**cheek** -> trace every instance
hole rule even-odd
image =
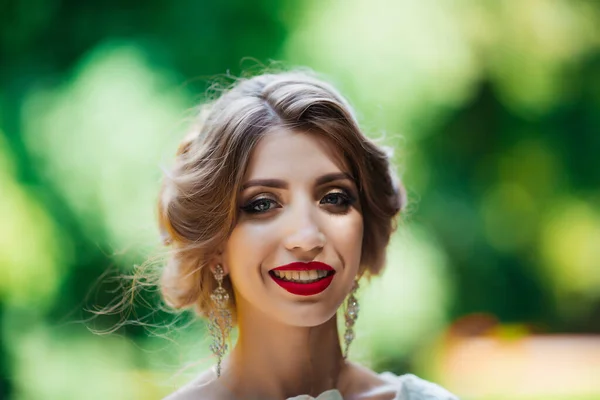
[[[224,260],[225,264],[233,278],[237,281],[246,281],[246,279],[235,279],[247,277],[254,274],[256,268],[272,255],[277,254],[277,247],[282,235],[275,224],[265,223],[263,224],[242,224],[234,228],[225,248]],[[355,211],[345,215],[327,215],[326,219],[322,221],[321,229],[326,236],[330,249],[339,255],[347,266],[353,268],[358,268],[362,253],[363,232],[364,228],[362,215]]]
[[[273,234],[273,229],[269,227],[269,224],[240,224],[234,228],[225,246],[224,261],[230,273],[234,277],[240,275],[251,274],[262,262],[265,256],[273,245],[273,241],[271,237]]]
[[[364,231],[364,227],[363,222],[362,215],[358,214],[360,215],[355,219],[351,228],[352,234],[350,235],[349,242],[351,241],[352,249],[354,250],[354,254],[355,260],[357,264],[357,268],[361,258],[362,252],[362,247]]]
[[[340,255],[348,267],[358,268],[362,253],[362,246],[364,229],[362,215],[356,211],[348,215],[332,218],[328,226],[328,238],[332,243],[334,248]]]

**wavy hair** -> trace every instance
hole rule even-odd
[[[235,225],[238,215],[238,195],[246,169],[254,148],[264,135],[279,129],[318,134],[330,141],[343,157],[357,182],[364,221],[364,232],[360,271],[368,275],[379,274],[385,263],[386,246],[396,225],[395,218],[405,204],[405,192],[390,164],[390,152],[364,135],[348,102],[329,84],[307,72],[296,71],[267,74],[239,80],[211,103],[204,105],[191,131],[179,146],[174,165],[165,173],[158,201],[158,222],[166,244],[172,247],[160,281],[162,294],[168,305],[177,309],[193,307],[201,315],[206,315],[211,307],[210,294],[217,285],[208,265],[216,250],[224,244]],[[234,300],[230,279],[226,278],[223,285]],[[235,302],[230,301],[231,311],[235,317]]]

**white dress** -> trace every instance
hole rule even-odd
[[[389,382],[398,389],[394,400],[459,400],[456,396],[440,386],[417,377],[416,375],[409,374],[398,376],[388,372],[380,374],[380,377]],[[338,390],[332,389],[321,394],[315,398],[308,395],[301,395],[286,400],[344,400]]]

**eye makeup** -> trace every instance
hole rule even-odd
[[[334,214],[343,214],[349,210],[358,200],[348,189],[340,187],[335,187],[325,191],[320,191],[321,193],[318,200],[319,204]],[[240,206],[240,210],[245,213],[251,215],[265,214],[277,208],[282,208],[280,201],[272,196],[263,193],[245,202]]]
[[[344,214],[350,211],[350,209],[357,201],[356,197],[351,194],[348,190],[341,188],[336,188],[327,192],[326,192],[324,196],[320,199],[319,203],[331,210],[336,214]]]
[[[280,207],[276,200],[269,197],[260,197],[253,199],[246,203],[239,208],[244,212],[250,214],[255,214],[264,213],[271,210],[275,208],[280,208]]]

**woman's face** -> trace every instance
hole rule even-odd
[[[355,182],[329,143],[320,137],[310,134],[281,130],[264,136],[254,150],[239,195],[239,218],[224,249],[222,261],[232,280],[240,319],[243,319],[245,308],[251,308],[279,321],[293,326],[314,326],[324,323],[332,317],[351,289],[360,265],[363,234],[363,221]]]

